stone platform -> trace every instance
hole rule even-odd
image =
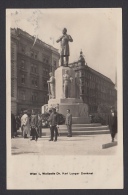
[[[49,109],[51,107],[56,107],[57,104],[59,104],[59,113],[64,114],[62,115],[66,116],[67,110],[68,109],[70,109],[70,112],[72,115],[73,124],[81,124],[90,123],[90,119],[88,115],[88,108],[87,104],[83,103],[81,99],[73,98],[67,98],[65,99],[62,98],[58,99],[51,99],[48,101],[48,105]]]
[[[77,78],[75,72],[72,68],[60,66],[60,67],[55,70],[55,99],[49,99],[48,104],[48,109],[57,107],[58,108],[58,112],[66,116],[67,112],[67,109],[70,109],[70,112],[72,115],[73,124],[81,124],[90,123],[90,119],[88,113],[88,105],[84,103],[83,102],[82,98],[80,95],[80,86],[78,86],[77,82]],[[68,86],[67,88],[67,92],[65,92],[67,94],[64,94],[64,84],[65,82],[63,81],[66,81],[66,86]],[[65,78],[67,79],[64,79]],[[65,98],[66,97],[68,98]]]
[[[110,134],[110,130],[109,130],[108,126],[103,126],[100,124],[73,124],[72,127],[72,135],[75,136],[80,136],[95,135],[95,136],[97,135]],[[59,135],[62,136],[67,136],[67,129],[66,125],[59,125]],[[42,128],[42,136],[50,136],[50,129],[48,128]],[[111,140],[111,135],[110,138]]]
[[[110,134],[110,132],[109,127],[105,125],[106,126],[104,126],[99,123],[92,123],[90,124],[73,124],[72,127],[72,132],[73,136],[82,136],[91,135],[95,135]],[[60,136],[67,136],[67,129],[66,125],[59,125],[59,132]],[[41,133],[42,136],[50,136],[50,129],[48,128],[42,128]],[[21,136],[22,138],[22,133],[21,129],[17,131],[18,136]],[[102,148],[106,148],[109,147],[106,143]],[[111,140],[111,135],[110,138]],[[115,142],[114,143],[115,145]]]

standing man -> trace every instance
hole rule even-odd
[[[21,124],[22,134],[24,138],[28,138],[30,135],[30,129],[29,118],[27,112],[27,110],[25,110],[23,116],[21,118]]]
[[[50,116],[49,114],[49,121],[50,132],[51,138],[52,136],[52,128],[50,120],[51,114],[52,114],[52,110],[50,108],[49,112]],[[54,135],[53,136],[54,138]]]
[[[14,138],[14,136],[16,132],[16,120],[14,115],[11,110],[11,138]]]
[[[65,66],[68,67],[69,58],[70,54],[69,47],[69,41],[72,42],[73,42],[73,40],[71,36],[67,34],[67,30],[65,27],[62,31],[62,35],[63,34],[56,42],[58,43],[59,41],[61,44],[60,56],[61,62],[61,66],[64,66],[64,57],[65,59]]]
[[[70,109],[67,109],[67,113],[65,123],[67,127],[68,133],[67,137],[72,137],[72,114],[70,113]]]
[[[41,133],[42,125],[42,118],[40,112],[38,112],[37,119],[37,124],[38,132],[38,136],[41,137]]]
[[[20,130],[19,129],[21,126],[21,121],[19,113],[16,117],[16,130]],[[17,134],[16,135],[17,137]]]
[[[52,110],[52,114],[51,112],[50,116],[48,120],[50,123],[51,137],[52,138],[48,141],[53,141],[54,133],[55,131],[55,139],[54,140],[56,143],[57,139],[57,130],[59,122],[58,113],[57,115],[56,110],[54,107]]]
[[[31,129],[31,133],[32,139],[30,140],[34,140],[37,141],[38,137],[37,128],[37,123],[38,121],[37,116],[33,110],[32,111],[32,112],[30,120],[31,122],[30,121]]]
[[[112,141],[113,143],[114,141],[114,139],[117,132],[117,114],[116,110],[111,109],[111,111],[109,115],[109,118],[108,122],[111,135]]]

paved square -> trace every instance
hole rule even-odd
[[[34,141],[30,141],[30,137],[29,139],[25,139],[21,137],[18,137],[11,140],[12,142],[12,155],[20,155],[24,154],[29,155],[29,154],[38,155],[111,155],[116,154],[116,153],[118,146],[110,147],[111,148],[102,149],[102,145],[107,143],[111,142],[111,138],[110,134],[100,134],[98,135],[85,135],[69,137],[63,136],[59,136],[57,142],[51,141],[49,141],[49,136],[44,136],[40,138],[39,138],[37,142],[33,140]]]

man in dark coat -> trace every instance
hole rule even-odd
[[[50,114],[48,121],[49,120],[50,134],[52,138],[52,130],[51,123],[49,119],[50,119],[52,112],[51,108],[49,111],[49,115]],[[53,136],[54,138],[54,133]]]
[[[72,137],[72,114],[71,114],[69,109],[67,109],[67,113],[65,123],[67,127],[68,133],[67,137]]]
[[[37,120],[37,124],[38,132],[38,136],[41,137],[41,133],[42,125],[42,118],[40,113],[38,111]]]
[[[33,110],[32,111],[31,118],[30,119],[31,133],[32,139],[30,140],[34,140],[37,141],[38,137],[37,126],[38,120],[37,116]]]
[[[11,111],[11,138],[14,138],[14,134],[16,134],[16,120],[14,115]]]
[[[58,135],[57,131],[58,133],[57,129],[59,124],[59,118],[57,112],[56,114],[56,110],[54,107],[52,110],[52,114],[51,112],[50,116],[48,120],[50,123],[51,137],[52,138],[48,141],[53,141],[54,134],[55,131],[55,140],[54,141],[57,141],[57,133]]]
[[[19,113],[16,117],[16,131],[20,129],[19,128],[21,127],[21,121]],[[16,134],[16,136],[17,136],[17,135]]]
[[[112,108],[110,113],[108,122],[111,135],[112,139],[112,142],[114,142],[114,139],[117,132],[117,112],[114,110]]]

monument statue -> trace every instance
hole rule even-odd
[[[66,66],[67,68],[68,65],[70,53],[69,48],[69,41],[72,42],[73,42],[73,40],[71,36],[67,34],[67,30],[65,27],[62,32],[64,34],[56,41],[57,43],[60,42],[61,44],[60,56],[61,62],[61,66]],[[65,64],[64,61],[64,57],[65,59]]]
[[[80,84],[79,73],[77,71],[75,74],[75,86],[76,92],[75,90],[76,94],[76,98],[80,99]]]
[[[65,74],[63,76],[63,88],[64,98],[69,98],[70,96],[70,91],[69,93],[70,89],[70,88],[73,78],[69,76],[71,75],[68,74],[68,70],[65,70]]]
[[[47,81],[48,85],[49,99],[54,99],[55,97],[55,77],[54,77],[52,72],[49,73],[50,79]]]

